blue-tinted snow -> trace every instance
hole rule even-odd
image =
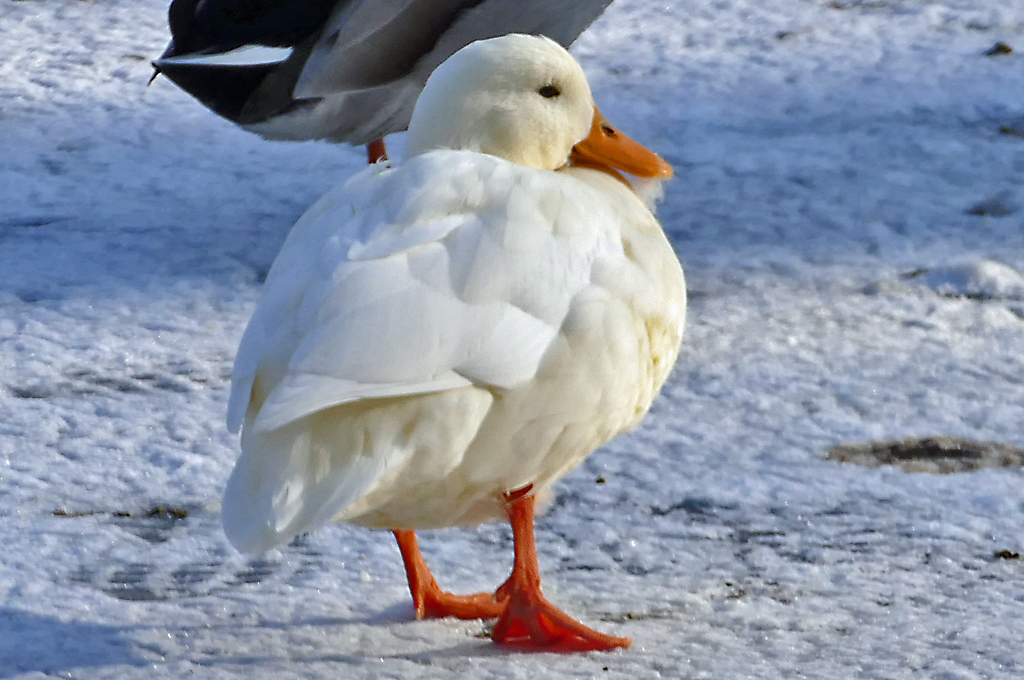
[[[607,118],[676,164],[660,213],[686,267],[692,299],[685,350],[671,382],[640,430],[601,449],[560,485],[559,499],[537,529],[546,590],[554,601],[598,628],[635,638],[630,651],[582,656],[514,655],[492,649],[481,622],[414,622],[397,550],[388,534],[338,525],[255,560],[232,551],[220,531],[216,509],[238,446],[222,425],[232,357],[266,269],[294,219],[326,189],[361,166],[362,152],[330,145],[269,143],[231,128],[161,78],[148,88],[149,63],[166,41],[164,0],[25,0],[0,6],[0,604],[0,678],[677,677],[708,678],[1012,678],[1024,668],[1024,531],[1024,473],[1014,468],[935,477],[824,462],[826,448],[843,442],[942,434],[1024,445],[1024,323],[1019,291],[1024,254],[1024,4],[1003,1],[619,0],[575,47]],[[443,584],[460,591],[491,589],[504,579],[512,557],[506,527],[426,534],[424,550]],[[160,505],[187,510],[187,517],[147,512]],[[985,55],[1000,40],[1016,51]]]

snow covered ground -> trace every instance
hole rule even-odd
[[[1005,0],[618,0],[575,47],[607,118],[676,164],[661,214],[686,268],[692,301],[685,348],[674,376],[641,429],[602,448],[560,485],[559,499],[537,527],[546,592],[555,602],[601,630],[635,638],[623,652],[568,656],[512,654],[494,649],[481,622],[414,621],[397,550],[389,534],[337,525],[256,560],[232,551],[218,526],[218,502],[238,446],[223,424],[231,359],[267,268],[291,224],[323,191],[362,165],[362,152],[331,145],[271,143],[232,129],[161,78],[148,88],[149,64],[166,42],[165,0],[0,0],[0,647],[0,678],[140,678],[684,677],[689,678],[1012,678],[1024,673],[1024,473],[1019,466],[933,476],[825,461],[828,448],[850,442],[945,435],[1024,446],[1024,4]],[[444,585],[463,592],[493,588],[506,576],[512,556],[507,527],[426,533],[423,550]],[[987,55],[998,41],[1014,51]]]

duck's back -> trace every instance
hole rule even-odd
[[[686,297],[678,261],[654,218],[625,186],[597,172],[557,173],[526,169],[496,158],[466,152],[442,151],[420,155],[393,171],[372,168],[321,200],[294,227],[269,275],[264,296],[246,332],[236,361],[230,418],[244,420],[243,451],[225,496],[224,517],[230,539],[244,549],[260,550],[334,519],[390,528],[422,528],[474,523],[502,515],[499,492],[533,484],[542,492],[598,445],[638,422],[672,367],[681,337]]]

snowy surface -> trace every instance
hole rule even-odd
[[[1019,467],[932,476],[825,461],[827,448],[848,442],[945,435],[1024,446],[1024,95],[1024,3],[1001,0],[671,0],[619,0],[576,46],[603,111],[617,126],[664,154],[678,168],[660,212],[687,270],[692,302],[684,351],[670,384],[639,431],[606,445],[559,486],[560,498],[537,528],[546,592],[558,604],[600,629],[635,639],[623,652],[569,656],[509,654],[492,647],[482,622],[415,621],[391,535],[337,525],[256,560],[232,551],[218,526],[218,502],[238,446],[222,425],[232,355],[275,251],[302,210],[363,162],[361,151],[322,144],[269,143],[231,128],[161,78],[148,88],[149,62],[166,42],[164,0],[0,0],[0,500],[0,678],[374,678],[378,677],[1009,678],[1024,674],[1024,545],[1024,473]],[[426,533],[423,550],[442,583],[458,592],[495,588],[512,560],[507,527]],[[187,517],[147,512],[160,506],[187,510]],[[1016,51],[986,56],[998,40]]]

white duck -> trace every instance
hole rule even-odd
[[[327,139],[358,144],[374,144],[369,151],[372,161],[383,155],[382,137],[407,128],[416,98],[431,72],[452,53],[473,41],[515,32],[547,35],[566,47],[601,14],[612,0],[341,0],[173,0],[168,11],[172,40],[154,67],[213,111],[244,128],[272,139]]]
[[[612,129],[596,111],[583,70],[565,50],[547,38],[515,35],[473,43],[452,56],[433,73],[415,107],[402,165],[374,164],[322,198],[294,226],[269,273],[262,299],[245,332],[236,358],[228,417],[231,430],[242,428],[242,452],[224,493],[223,520],[228,539],[242,551],[259,552],[337,520],[396,532],[418,616],[501,617],[493,631],[494,641],[547,649],[606,649],[630,644],[629,639],[602,635],[571,618],[543,599],[533,539],[534,503],[597,447],[640,422],[676,360],[683,330],[686,292],[680,264],[656,219],[610,165],[639,176],[668,177],[672,169],[659,157]],[[495,594],[460,596],[441,591],[420,556],[413,530],[468,525],[509,517],[515,535],[513,575]]]

